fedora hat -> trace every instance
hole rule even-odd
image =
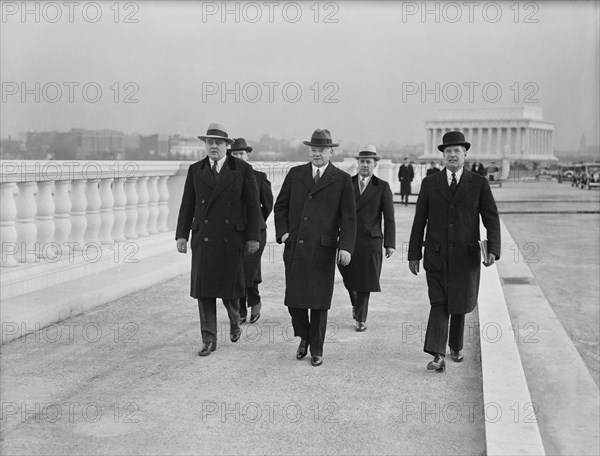
[[[445,148],[450,146],[459,145],[464,146],[467,151],[470,148],[471,144],[465,140],[464,134],[459,131],[452,131],[445,133],[442,140],[442,144],[437,147],[442,153]]]
[[[248,153],[252,152],[253,148],[247,145],[246,140],[243,138],[236,138],[234,142],[231,145],[229,152],[240,151],[244,150],[248,152]]]
[[[204,141],[208,138],[221,139],[225,141],[229,144],[234,143],[234,139],[228,137],[226,129],[224,125],[220,123],[211,123],[208,128],[206,135],[201,135],[197,137],[203,141]]]
[[[367,158],[371,158],[375,160],[375,161],[379,161],[382,157],[377,156],[376,149],[374,145],[363,145],[359,150],[359,152],[357,156],[355,156],[356,159]]]
[[[313,134],[310,141],[303,141],[303,144],[313,147],[336,147],[340,144],[333,143],[331,137],[331,133],[326,129],[316,129]]]

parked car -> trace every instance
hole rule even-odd
[[[588,191],[593,187],[600,187],[600,163],[584,163],[581,178],[581,188],[587,187]]]

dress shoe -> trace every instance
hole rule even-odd
[[[307,344],[308,346],[307,340],[302,339],[298,347],[296,354],[296,359],[300,359],[304,358],[307,354]]]
[[[199,356],[206,356],[210,355],[210,353],[215,351],[216,347],[214,343],[210,342],[211,343],[204,343],[202,348],[198,353]]]
[[[251,324],[256,322],[260,318],[261,314],[260,312],[262,307],[262,305],[260,302],[254,306],[251,307],[251,315],[250,322]]]
[[[247,320],[247,317],[245,316],[241,317],[240,316],[239,324],[245,324]]]
[[[311,361],[311,365],[315,367],[316,367],[320,366],[323,362],[323,357],[321,356],[312,356]]]
[[[358,322],[357,321],[355,330],[358,332],[364,332],[367,328],[366,324],[363,322]]]
[[[230,338],[231,342],[236,342],[240,339],[241,333],[241,329],[239,326],[235,328],[230,329]]]
[[[450,351],[451,353],[451,359],[455,362],[462,362],[464,358],[464,357],[460,351],[456,351],[451,349]]]
[[[445,357],[441,355],[437,354],[436,354],[433,361],[430,361],[427,366],[427,370],[434,370],[437,372],[444,372],[445,370]]]

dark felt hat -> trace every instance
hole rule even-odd
[[[442,153],[445,148],[450,146],[459,145],[464,146],[467,151],[470,148],[471,144],[465,140],[464,134],[459,131],[450,131],[443,135],[442,144],[437,147]]]
[[[313,147],[337,147],[339,144],[332,142],[331,133],[326,129],[317,129],[313,134],[310,141],[303,141],[303,144]]]

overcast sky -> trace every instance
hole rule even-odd
[[[2,94],[1,137],[28,131],[111,128],[128,132],[194,135],[203,133],[211,121],[224,121],[232,135],[258,139],[264,133],[277,137],[308,139],[315,128],[330,128],[335,140],[345,143],[424,143],[424,121],[433,118],[439,108],[531,105],[544,108],[544,119],[555,123],[555,148],[578,149],[580,136],[585,133],[588,144],[599,144],[599,2],[480,2],[476,4],[433,2],[426,4],[430,12],[423,17],[422,2],[283,2],[227,3],[232,13],[222,17],[222,2],[154,2],[120,2],[117,18],[114,3],[82,2],[71,11],[62,3],[29,3],[30,12],[23,17],[22,2],[3,2],[0,38]],[[23,83],[32,93],[22,94]],[[429,90],[422,101],[421,88]],[[223,83],[230,92],[222,94]],[[73,91],[70,103],[69,82]]]

